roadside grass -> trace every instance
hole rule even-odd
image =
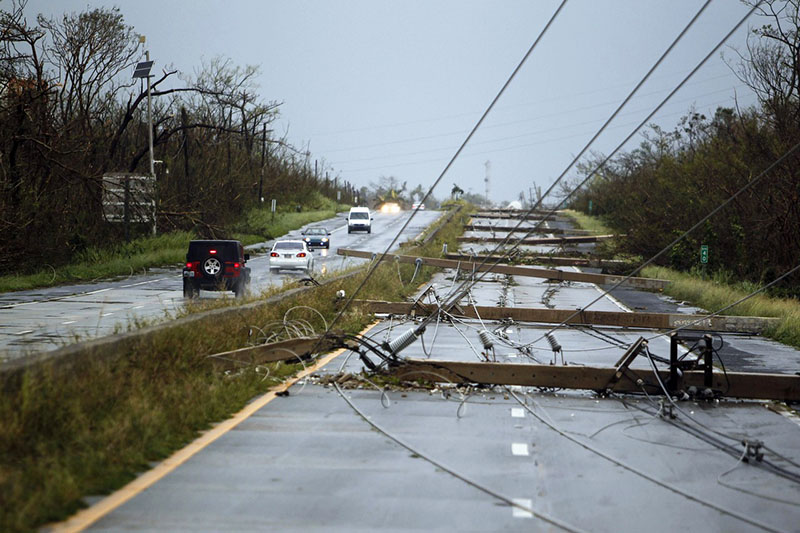
[[[242,408],[248,401],[301,369],[301,365],[278,363],[268,366],[268,376],[249,365],[232,372],[216,371],[208,355],[247,346],[252,331],[280,324],[289,310],[291,319],[304,319],[320,332],[324,327],[316,313],[302,306],[309,306],[323,314],[330,325],[341,304],[335,293],[341,289],[351,296],[364,279],[364,273],[302,292],[271,305],[263,305],[198,323],[175,325],[98,356],[75,357],[68,363],[45,363],[29,368],[23,373],[0,375],[0,493],[0,532],[30,531],[48,523],[66,518],[82,506],[84,496],[110,493],[146,470],[151,462],[161,460],[196,437],[198,433]],[[400,299],[412,293],[438,269],[422,267],[411,284],[414,266],[384,261],[360,291],[359,298]],[[422,255],[438,255],[445,240],[453,247],[465,221],[465,215],[454,217],[432,242],[423,247],[407,250]],[[355,334],[371,321],[371,316],[357,309],[348,309],[334,329]],[[239,304],[231,299],[214,301],[193,310]]]
[[[570,218],[576,226],[580,229],[586,230],[595,235],[607,235],[614,234],[614,231],[604,224],[601,218],[588,215],[579,211],[569,209],[565,209],[558,212]],[[629,254],[620,252],[618,244],[613,240],[598,242],[595,248],[595,255],[605,258],[625,261],[629,263],[641,262],[641,257],[633,256]]]
[[[641,276],[668,280],[672,282],[664,289],[664,293],[676,299],[685,301],[709,311],[714,312],[738,301],[759,288],[757,284],[746,282],[731,282],[730,277],[721,272],[710,277],[703,272],[680,272],[666,267],[650,266],[642,270]],[[777,326],[769,328],[763,332],[764,336],[793,347],[800,348],[800,301],[792,298],[779,298],[763,294],[759,294],[722,313],[735,316],[774,317],[782,319]],[[572,218],[579,227],[602,233],[612,233],[598,218],[571,210],[564,210],[564,214]],[[641,262],[641,258],[624,257],[617,255],[617,258]]]
[[[614,232],[605,225],[599,217],[591,216],[575,210],[565,209],[558,212],[572,219],[578,228],[586,230],[596,235],[604,235],[611,234]]]
[[[283,207],[277,210],[273,217],[270,207],[266,205],[252,209],[246,213],[243,221],[235,227],[235,230],[244,233],[260,235],[267,239],[276,238],[304,225],[333,217],[338,212],[349,210],[350,205],[338,203],[319,194],[315,193],[304,200],[303,211],[297,212],[295,206]]]
[[[734,303],[758,289],[758,285],[751,283],[726,283],[724,277],[705,278],[699,273],[686,273],[663,267],[651,266],[644,269],[642,275],[670,280],[670,284],[664,289],[664,293],[676,299],[687,301],[710,312],[714,312]],[[775,317],[782,319],[777,326],[767,329],[762,335],[782,343],[800,349],[800,301],[793,298],[778,298],[762,294],[758,294],[727,310],[722,314],[738,316]]]
[[[60,285],[70,283],[90,282],[96,280],[145,273],[149,268],[169,266],[178,267],[185,257],[189,241],[197,237],[193,232],[173,232],[156,236],[144,237],[106,248],[93,248],[77,254],[70,264],[58,266],[49,265],[34,274],[13,274],[0,276],[0,293]],[[333,217],[337,210],[348,207],[328,202],[322,210],[276,213],[274,223],[268,209],[253,210],[246,215],[246,221],[237,227],[231,238],[242,241],[245,246],[283,235],[306,224]]]

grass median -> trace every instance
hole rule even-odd
[[[248,401],[298,371],[302,366],[282,363],[270,365],[268,376],[250,366],[231,373],[214,370],[208,355],[246,346],[253,331],[281,323],[288,310],[292,319],[303,319],[321,331],[323,324],[313,307],[330,322],[339,310],[336,293],[340,289],[351,295],[365,277],[361,274],[311,289],[270,305],[242,307],[240,312],[197,323],[163,328],[127,346],[123,352],[76,359],[71,365],[40,364],[22,373],[0,376],[0,505],[0,531],[29,531],[53,521],[64,519],[83,505],[83,496],[112,492],[146,469],[151,462],[161,460],[196,437],[198,433],[242,408]],[[419,284],[429,279],[437,269],[423,266],[411,283],[415,267],[386,260],[364,286],[359,298],[399,299],[415,292]],[[457,215],[425,247],[406,249],[409,254],[438,255],[444,241],[455,247],[464,219]],[[344,313],[336,329],[352,333],[360,331],[372,317],[354,308]],[[235,300],[211,302],[207,307],[239,304]]]

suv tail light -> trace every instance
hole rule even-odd
[[[192,262],[186,262],[185,264],[187,269],[197,272],[201,271],[200,270],[200,261],[196,261]]]
[[[225,262],[225,274],[230,274],[234,277],[238,277],[241,273],[240,266],[240,262]]]

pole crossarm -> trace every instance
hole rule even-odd
[[[552,237],[515,239],[513,243],[521,245],[564,245],[590,243],[612,240],[617,238],[624,237],[624,235],[594,235],[590,236],[574,236]],[[478,243],[482,242],[495,243],[503,243],[510,239],[506,237],[472,236],[459,236],[456,241],[464,243]],[[546,228],[541,233],[547,233]]]
[[[589,235],[591,234],[590,230],[551,228],[546,228],[542,227],[538,228],[534,226],[527,226],[515,228],[510,226],[496,226],[489,224],[478,224],[465,224],[462,228],[466,231],[484,231],[498,233],[526,233],[533,232],[541,234],[547,234],[572,236]]]
[[[677,313],[658,313],[599,311],[585,310],[570,318],[576,311],[571,309],[516,308],[481,306],[463,306],[459,315],[468,318],[488,320],[497,320],[512,319],[517,322],[550,323],[560,324],[569,318],[567,324],[580,325],[614,326],[628,328],[669,330],[677,328],[698,331],[713,331],[733,333],[761,333],[767,328],[779,324],[780,318],[755,317],[690,315]],[[438,307],[432,304],[367,300],[356,300],[352,303],[371,313],[423,316],[438,312]]]
[[[612,367],[570,366],[485,362],[438,361],[416,359],[407,359],[405,363],[391,371],[392,375],[404,380],[422,380],[456,384],[475,383],[495,385],[545,387],[606,391],[609,384],[613,382],[611,391],[622,393],[641,393],[644,387],[651,394],[662,394],[655,375],[651,369],[630,369],[613,383],[617,369]],[[724,391],[724,396],[748,399],[790,401],[800,401],[800,376],[786,374],[733,372],[714,372],[712,382],[712,389]],[[686,389],[692,386],[704,388],[704,371],[685,371],[678,384],[678,389]],[[669,370],[660,370],[659,375],[663,383],[669,378]]]
[[[382,255],[385,261],[393,259],[403,263],[415,264],[417,259],[421,260],[423,265],[453,269],[459,268],[479,272],[487,271],[502,274],[549,279],[553,280],[583,282],[601,284],[614,284],[626,279],[622,276],[576,272],[569,272],[561,270],[519,266],[467,263],[447,259],[389,254]],[[631,277],[625,280],[624,286],[642,289],[657,290],[665,288],[670,281],[650,278]],[[379,256],[373,252],[339,248],[336,254],[347,256],[371,259]]]

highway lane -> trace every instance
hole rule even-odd
[[[51,350],[81,340],[99,337],[123,331],[147,321],[163,321],[173,316],[187,303],[182,294],[181,264],[170,268],[156,268],[144,273],[133,273],[125,278],[26,291],[11,292],[0,295],[0,358],[10,359],[23,356],[28,353]],[[372,234],[358,233],[348,234],[343,213],[329,220],[312,224],[326,226],[331,233],[331,250],[314,250],[316,275],[333,272],[353,264],[364,263],[364,259],[346,258],[336,255],[336,248],[343,247],[371,250],[377,252],[384,251],[408,216],[409,211],[396,214],[375,213]],[[283,271],[276,273],[270,273],[268,254],[254,251],[248,264],[252,272],[251,292],[256,293],[287,280],[305,278],[305,274]],[[435,211],[421,211],[411,222],[399,242],[413,238],[440,215]],[[202,291],[201,298],[231,298],[234,294]],[[273,245],[271,240],[255,248],[266,251]],[[301,238],[299,229],[281,238]]]
[[[186,448],[196,455],[163,461],[150,479],[117,492],[82,517],[94,521],[89,531],[508,531],[640,531],[645,520],[654,531],[690,530],[701,524],[715,531],[758,531],[751,523],[763,523],[778,531],[793,531],[800,522],[800,507],[783,503],[800,501],[799,486],[756,467],[738,466],[736,459],[640,408],[656,412],[660,405],[646,396],[627,398],[626,403],[585,392],[514,387],[510,391],[499,388],[390,390],[384,395],[364,380],[344,383],[343,396],[318,378],[343,371],[354,373],[363,369],[359,358],[341,355],[288,389],[288,395],[259,399],[233,429]],[[491,354],[508,364],[559,361],[542,335],[549,325],[441,321],[401,353],[407,357],[469,361],[483,360],[478,331],[499,328],[507,341],[531,348],[527,355],[497,341]],[[765,409],[763,403],[682,401],[682,406],[710,430],[760,439],[795,462],[800,456],[800,426],[795,419]],[[478,304],[544,308],[586,305],[599,294],[594,284],[488,275],[473,288],[470,298]],[[608,328],[568,328],[555,334],[570,365],[612,366],[642,331]],[[395,317],[371,329],[373,341],[395,338],[417,323]],[[452,289],[454,272],[444,271],[431,282],[441,297]],[[605,297],[592,307],[601,310],[629,310],[617,299]],[[669,344],[653,342],[652,351],[663,356]],[[633,371],[650,367],[641,357],[630,366]]]

